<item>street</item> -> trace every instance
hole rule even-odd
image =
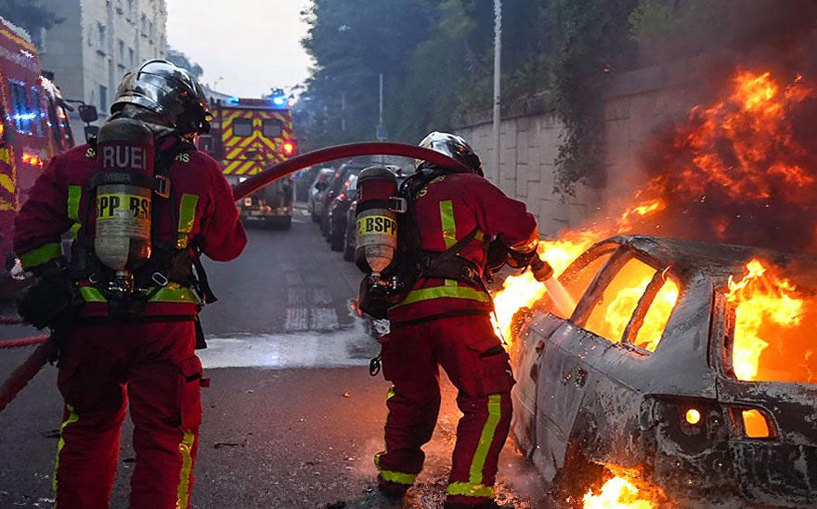
[[[387,386],[381,375],[374,379],[368,374],[368,360],[377,354],[378,347],[349,309],[349,300],[355,295],[360,276],[356,268],[331,251],[303,209],[298,209],[291,232],[250,228],[250,243],[242,258],[230,264],[208,264],[211,283],[220,300],[201,315],[210,347],[200,354],[213,386],[203,390],[204,423],[202,428],[193,501],[196,508],[269,508],[376,507],[368,501],[376,474],[371,457],[381,448]],[[61,416],[61,400],[56,389],[56,368],[46,367],[0,417],[0,508],[51,506],[51,478]],[[458,415],[447,381],[443,409],[432,443],[426,447],[427,467],[404,507],[440,508]],[[509,443],[501,461],[499,500],[515,507],[541,507],[542,484]],[[123,432],[120,466],[112,508],[127,508],[128,481],[134,462],[129,423]],[[6,376],[31,350],[0,350],[0,379]],[[5,327],[2,339],[33,333],[16,327]]]

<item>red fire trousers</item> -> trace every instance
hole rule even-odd
[[[380,482],[410,486],[423,467],[424,457],[421,447],[431,439],[440,408],[439,365],[443,367],[458,391],[457,403],[463,415],[459,422],[446,501],[465,504],[479,504],[494,499],[493,487],[498,467],[498,458],[508,435],[511,418],[510,391],[514,382],[509,360],[486,314],[437,319],[419,324],[393,327],[383,346],[382,357],[384,376],[393,383],[387,402],[389,412],[385,428],[386,449],[375,457]]]
[[[58,377],[58,386],[65,400],[65,412],[58,449],[54,485],[58,509],[108,509],[119,457],[120,429],[129,403],[134,429],[133,444],[136,454],[135,470],[131,482],[130,509],[189,509],[201,414],[200,387],[202,370],[200,361],[195,354],[195,324],[191,321],[179,322],[113,323],[76,326],[66,337]]]

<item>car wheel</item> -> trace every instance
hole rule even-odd
[[[344,260],[351,263],[354,259],[355,250],[350,241],[348,231],[344,237],[344,247],[343,252],[344,250],[343,256]]]
[[[292,217],[288,216],[282,221],[281,225],[281,229],[285,231],[290,231],[292,227]]]
[[[326,214],[324,214],[321,218],[321,231],[322,235],[326,238],[328,238],[329,232],[329,223],[328,218]]]
[[[332,251],[342,251],[344,248],[344,239],[343,235],[334,232],[329,236],[330,247]]]
[[[596,490],[601,488],[601,481],[605,468],[601,465],[588,459],[577,444],[570,442],[564,466],[557,473],[553,481],[550,491],[550,496],[557,500],[580,499],[590,486]]]

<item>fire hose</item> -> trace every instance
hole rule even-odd
[[[362,156],[381,155],[399,156],[423,160],[443,166],[468,169],[458,161],[438,152],[412,145],[386,142],[364,142],[331,147],[307,153],[277,164],[233,187],[233,197],[237,201],[276,181],[302,169],[332,161]],[[0,387],[0,413],[11,402],[53,356],[56,348],[53,341],[49,341],[49,336],[0,341],[0,349],[39,345],[35,350],[8,378]],[[0,325],[20,324],[20,320],[13,318],[0,318]]]

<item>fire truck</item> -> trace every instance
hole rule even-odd
[[[199,148],[221,162],[227,179],[232,184],[238,183],[276,163],[281,162],[296,154],[297,146],[294,134],[292,115],[286,98],[282,94],[263,99],[230,98],[213,102],[213,114],[212,129],[210,133],[199,137]],[[291,177],[272,184],[241,201],[239,205],[242,218],[247,222],[257,222],[278,228],[287,229],[291,228],[293,204],[293,181]]]
[[[12,241],[14,217],[21,204],[27,199],[27,194],[51,157],[74,146],[74,141],[68,117],[68,108],[58,89],[51,80],[43,76],[38,56],[35,48],[25,31],[0,18],[0,275],[5,275],[13,265]]]

